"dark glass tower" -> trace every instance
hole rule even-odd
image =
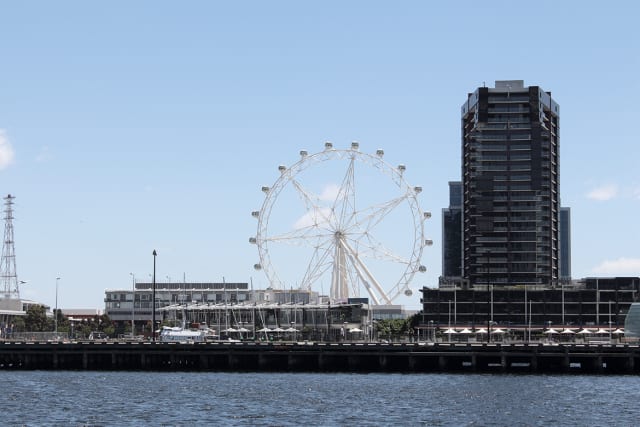
[[[496,81],[495,88],[481,87],[469,95],[462,107],[462,188],[463,192],[462,229],[462,276],[472,285],[556,285],[559,278],[559,224],[560,210],[559,187],[559,107],[549,93],[536,86],[525,87],[522,80]]]
[[[571,277],[571,233],[570,208],[565,207],[561,207],[560,212],[559,246],[560,250],[559,254],[560,258],[559,269],[559,275],[561,280],[570,281]]]
[[[449,207],[442,210],[442,228],[443,232],[442,257],[442,276],[445,281],[459,281],[462,275],[462,182],[458,181],[454,182],[449,182]]]

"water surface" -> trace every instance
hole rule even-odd
[[[5,401],[2,425],[233,425],[237,426],[352,425],[503,426],[636,426],[640,415],[637,398],[640,387],[640,377],[630,376],[445,374],[317,374],[92,372],[6,371],[1,373]]]

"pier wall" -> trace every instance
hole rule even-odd
[[[44,342],[1,342],[0,347],[0,370],[102,370],[169,371],[334,372],[424,372],[571,373],[640,374],[640,346],[627,344],[621,345],[466,344],[432,343],[392,344],[368,343],[237,343],[225,342],[203,343],[103,342],[74,342],[70,343]]]

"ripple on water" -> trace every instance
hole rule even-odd
[[[239,426],[292,425],[377,425],[482,426],[545,426],[552,425],[575,426],[635,425],[638,414],[636,396],[640,378],[632,376],[413,374],[289,374],[229,373],[56,372],[33,371],[29,372],[2,372],[6,405],[3,412],[3,425],[235,425]]]

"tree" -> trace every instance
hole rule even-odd
[[[22,332],[26,330],[25,325],[25,320],[23,316],[16,316],[13,320],[13,332]]]
[[[381,319],[376,322],[376,331],[379,338],[383,339],[387,339],[391,341],[401,339],[403,335],[405,335],[408,329],[408,323],[407,319]]]
[[[27,311],[26,316],[24,322],[25,326],[25,330],[29,331],[40,332],[50,331],[51,329],[52,320],[47,318],[45,307],[41,305],[31,305]]]

